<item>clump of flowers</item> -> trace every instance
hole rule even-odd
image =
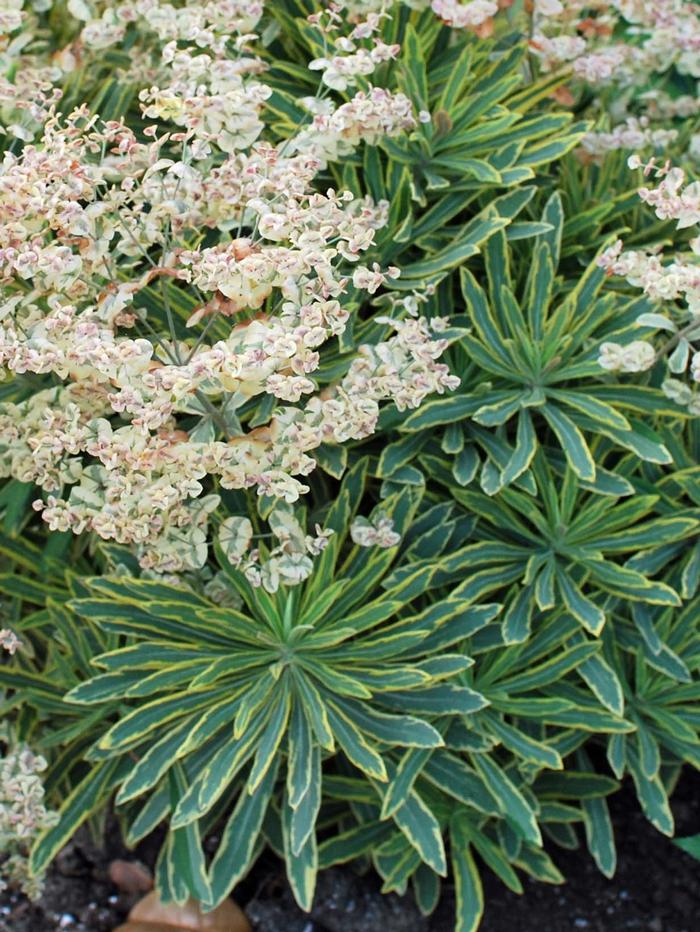
[[[281,584],[297,585],[311,574],[313,567],[312,558],[324,550],[332,532],[315,525],[315,535],[306,534],[298,518],[290,506],[283,502],[277,504],[269,516],[270,535],[264,535],[276,540],[275,546],[262,549],[258,546],[251,548],[254,536],[252,523],[248,517],[232,516],[223,521],[219,529],[219,542],[228,559],[243,572],[247,580],[255,587],[262,585],[268,592],[276,592]]]
[[[374,431],[382,403],[392,401],[401,408],[416,407],[428,394],[453,389],[459,381],[437,360],[447,347],[442,320],[379,318],[387,338],[359,348],[344,377],[322,386],[316,377],[324,342],[342,336],[349,319],[349,294],[371,296],[398,277],[400,270],[362,262],[388,216],[388,205],[313,184],[320,168],[364,143],[371,145],[417,126],[407,97],[370,85],[339,106],[321,94],[306,103],[311,117],[281,144],[266,140],[265,104],[271,92],[249,33],[260,11],[239,2],[205,5],[181,20],[153,0],[104,6],[102,18],[116,42],[118,25],[146,16],[162,44],[156,78],[139,96],[147,128],[141,136],[122,122],[102,121],[82,106],[63,118],[51,112],[40,137],[17,152],[7,151],[0,169],[0,368],[8,374],[42,376],[46,382],[20,402],[0,404],[0,474],[36,484],[44,491],[33,505],[52,530],[96,533],[101,539],[133,547],[144,570],[172,574],[203,567],[220,514],[220,489],[250,490],[285,507],[272,511],[271,530],[280,543],[261,559],[259,548],[245,554],[238,542],[225,548],[253,583],[271,589],[305,579],[325,539],[321,532],[308,539],[288,510],[308,489],[303,480],[316,466],[312,453],[318,446],[365,438]],[[339,54],[311,64],[322,71],[325,88],[352,85],[360,60],[386,61],[398,51],[375,40],[376,15],[353,25],[349,36],[333,39]],[[336,36],[337,12],[319,25]],[[73,13],[83,16],[85,4],[73,4]]]
[[[356,23],[347,35],[335,35],[341,30],[343,19],[340,13],[341,6],[332,5],[320,13],[311,15],[310,22],[322,32],[330,51],[327,57],[317,58],[309,63],[310,70],[322,71],[322,83],[333,89],[341,91],[357,84],[359,78],[372,74],[380,63],[394,60],[400,51],[400,46],[396,44],[386,44],[376,36],[383,19],[388,17],[385,12],[369,13],[367,18]]]
[[[605,369],[632,372],[645,371],[662,359],[666,360],[668,376],[663,383],[665,394],[694,413],[700,413],[700,393],[678,377],[689,371],[692,384],[700,381],[700,351],[695,343],[700,337],[700,236],[689,241],[688,249],[670,259],[659,250],[647,251],[632,250],[624,252],[622,241],[618,241],[600,257],[599,263],[610,274],[624,277],[631,285],[641,288],[646,296],[660,305],[660,312],[646,313],[640,316],[638,323],[663,335],[660,346],[647,340],[638,340],[626,345],[608,343],[602,344],[599,362]],[[660,182],[654,187],[641,187],[639,197],[654,210],[659,220],[676,220],[676,227],[680,230],[700,225],[700,182],[696,181],[686,184],[685,172],[666,163],[660,166],[653,159],[644,166],[637,155],[629,159],[630,168],[643,167],[645,176],[654,175]]]
[[[636,0],[533,0],[530,29],[530,50],[544,72],[571,73],[573,91],[586,85],[594,92],[591,115],[600,119],[599,127],[585,137],[581,151],[584,160],[600,160],[607,153],[621,148],[636,152],[663,152],[679,135],[673,119],[697,114],[697,99],[691,94],[678,95],[677,84],[700,77],[700,7],[686,0],[663,0],[653,3],[643,3]],[[573,93],[568,88],[559,90],[569,104],[574,101]],[[647,90],[650,75],[654,76],[656,87]]]
[[[14,655],[21,646],[21,641],[11,629],[4,628],[0,630],[0,647],[11,655]]]
[[[457,0],[432,0],[431,7],[438,17],[449,26],[459,29],[466,29],[474,32],[480,37],[487,37],[493,32],[493,18],[498,11],[498,4],[489,0],[468,0],[464,3]]]
[[[73,62],[63,61],[60,56],[48,56],[36,36],[39,31],[39,16],[51,8],[53,0],[5,0],[0,6],[0,133],[19,140],[29,141],[39,132],[51,109],[61,99],[62,93],[57,85]]]
[[[353,521],[350,528],[351,538],[356,545],[363,547],[377,546],[384,549],[390,548],[399,544],[401,540],[400,534],[394,530],[393,520],[385,514],[384,510],[378,509],[368,518],[357,516]]]
[[[592,83],[611,81],[626,83],[645,71],[663,72],[673,65],[682,73],[700,78],[700,12],[696,4],[682,0],[661,0],[651,3],[633,0],[533,0],[533,35],[530,43],[533,53],[540,58],[545,69],[551,69],[565,62],[572,62],[575,76]],[[617,38],[622,33],[624,41]]]
[[[46,760],[25,747],[16,747],[8,750],[0,759],[0,890],[10,887],[18,887],[31,898],[38,898],[42,889],[42,878],[34,876],[28,871],[27,850],[36,836],[56,823],[58,815],[47,809],[44,803],[44,790],[40,776],[47,766]]]
[[[617,125],[610,132],[598,131],[590,132],[582,139],[582,148],[584,152],[595,158],[603,156],[607,153],[623,149],[641,151],[650,149],[654,151],[663,151],[678,138],[678,130],[652,126],[648,117],[644,116],[637,118],[630,116],[624,122]]]

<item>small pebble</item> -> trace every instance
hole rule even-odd
[[[63,914],[60,918],[59,923],[59,927],[62,929],[68,928],[75,925],[76,921],[75,917],[69,914]]]
[[[577,918],[573,921],[576,928],[584,929],[589,926],[589,921],[584,918]]]
[[[648,923],[648,927],[651,932],[663,932],[663,924],[660,918],[655,917]]]

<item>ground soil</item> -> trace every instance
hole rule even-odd
[[[598,871],[583,847],[580,851],[550,851],[568,882],[559,887],[526,881],[524,896],[515,896],[484,870],[486,913],[480,932],[681,932],[697,932],[700,928],[700,864],[651,827],[641,814],[629,786],[610,801],[620,857],[616,877],[609,882]],[[350,869],[330,870],[320,876],[314,911],[309,916],[295,908],[280,863],[266,855],[234,896],[247,913],[256,932],[449,932],[453,929],[452,892],[448,883],[436,913],[428,920],[419,915],[410,897],[381,896],[376,878],[356,876]],[[42,900],[37,905],[7,894],[0,898],[0,932],[111,932],[124,918],[134,898],[119,892],[109,881],[108,864],[116,857],[135,857],[124,850],[111,827],[107,827],[110,843],[100,849],[82,833],[64,850],[50,873]],[[678,836],[700,833],[700,773],[688,773],[682,778],[673,802]],[[137,853],[147,863],[152,855],[147,846]]]

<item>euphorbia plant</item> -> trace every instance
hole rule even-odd
[[[683,761],[698,766],[698,443],[694,395],[679,380],[662,388],[662,356],[678,376],[691,359],[695,289],[691,254],[671,263],[640,250],[668,236],[673,219],[694,218],[696,193],[665,168],[660,188],[642,193],[661,215],[635,229],[635,206],[610,144],[671,145],[685,168],[692,162],[689,86],[695,12],[680,0],[659,4],[434,2],[320,4],[307,0],[203,2],[15,0],[0,11],[0,120],[7,131],[0,177],[0,360],[9,376],[0,392],[0,552],[9,565],[0,575],[0,684],[16,747],[28,742],[46,758],[45,799],[61,816],[32,847],[34,881],[82,821],[114,804],[129,845],[161,828],[156,882],[165,899],[215,906],[269,847],[283,858],[297,901],[310,908],[317,869],[346,862],[377,871],[387,892],[412,889],[425,914],[437,905],[443,876],[455,880],[458,932],[476,929],[484,906],[480,874],[485,865],[518,892],[521,870],[549,883],[562,881],[542,839],[573,848],[582,836],[606,876],[615,870],[614,837],[604,798],[630,773],[646,816],[664,833],[673,830],[667,799]],[[639,81],[639,64],[665,72],[653,99],[646,94],[603,112],[622,85]],[[629,117],[623,128],[595,134],[560,108],[567,98],[608,126]],[[649,306],[672,293],[688,295],[688,309]],[[641,297],[606,270],[645,278]],[[656,327],[673,333],[660,341],[628,346]],[[603,251],[620,234],[637,254]],[[662,19],[688,30],[650,34]]]
[[[259,852],[258,836],[270,819],[281,817],[288,874],[299,903],[310,908],[318,859],[316,825],[328,774],[344,774],[349,766],[382,796],[389,788],[393,757],[405,747],[429,749],[444,746],[445,715],[471,715],[487,703],[478,693],[453,678],[472,664],[459,650],[459,642],[498,615],[499,605],[468,606],[449,596],[432,606],[425,600],[436,566],[413,567],[410,553],[397,546],[357,546],[347,532],[362,500],[367,462],[360,461],[348,474],[324,524],[334,533],[306,584],[274,594],[250,586],[221,553],[222,566],[243,599],[245,608],[217,607],[198,595],[162,583],[105,577],[89,581],[89,595],[68,602],[77,629],[83,616],[108,634],[128,637],[126,645],[96,657],[93,665],[105,671],[72,688],[65,701],[102,711],[92,722],[98,736],[87,754],[91,770],[65,803],[59,824],[34,848],[33,867],[39,872],[96,804],[117,787],[116,805],[126,813],[129,840],[135,841],[167,817],[171,827],[156,871],[162,894],[178,900],[192,896],[212,906],[222,901]],[[446,863],[438,822],[409,786],[394,789],[390,813],[423,860],[444,874]],[[408,532],[422,494],[408,488],[382,504],[399,540]],[[204,835],[223,818],[227,821],[215,858],[208,868],[201,846]]]
[[[334,532],[305,583],[273,593],[251,587],[221,552],[222,569],[243,600],[239,608],[214,604],[196,592],[153,580],[106,576],[85,580],[51,604],[50,612],[68,645],[88,636],[108,650],[71,669],[72,650],[52,651],[40,676],[30,674],[21,655],[0,680],[38,714],[48,707],[44,681],[60,676],[70,691],[64,700],[64,741],[73,741],[71,761],[80,749],[87,768],[61,807],[60,821],[39,839],[32,853],[32,868],[40,873],[78,826],[114,794],[128,843],[133,844],[164,821],[168,827],[155,875],[163,898],[182,902],[193,896],[212,908],[246,874],[266,843],[282,855],[297,901],[309,909],[318,868],[369,857],[385,881],[385,889],[402,891],[411,882],[423,911],[432,911],[450,863],[459,880],[458,923],[472,928],[483,908],[477,852],[508,886],[520,890],[517,868],[549,881],[561,876],[542,848],[542,830],[562,815],[555,802],[577,785],[597,806],[616,784],[577,760],[559,779],[565,756],[583,744],[591,728],[614,735],[629,733],[633,725],[580,690],[566,692],[565,676],[591,667],[601,645],[579,642],[577,620],[556,612],[540,619],[526,651],[517,646],[489,658],[489,642],[501,642],[501,604],[481,600],[471,578],[455,581],[449,555],[473,530],[473,524],[425,501],[422,490],[408,487],[382,501],[383,520],[393,521],[394,538],[359,545],[352,532],[358,510],[371,496],[366,460],[360,460],[349,472],[322,523]],[[220,838],[211,862],[205,855],[203,842],[213,834]],[[563,808],[564,820],[587,819],[587,809]],[[52,787],[63,778],[64,757],[48,773]],[[27,623],[26,637],[41,637],[37,619]],[[598,833],[591,836],[594,853],[608,841]]]

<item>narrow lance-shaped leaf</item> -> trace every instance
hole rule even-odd
[[[350,761],[367,775],[383,782],[387,780],[386,768],[380,754],[366,741],[362,733],[348,717],[329,704],[327,708],[328,718],[338,743]]]
[[[313,830],[299,851],[295,855],[291,849],[292,820],[294,812],[285,796],[282,806],[282,822],[284,850],[287,875],[294,897],[301,909],[308,912],[312,906],[318,868],[318,852],[316,834]]]
[[[105,803],[112,791],[119,783],[131,766],[131,762],[124,758],[95,763],[84,778],[75,788],[65,801],[59,812],[59,820],[55,825],[39,836],[30,853],[30,868],[35,875],[41,875],[49,863],[83,823],[99,806]]]
[[[452,822],[451,830],[452,846],[452,865],[455,881],[456,903],[456,919],[455,932],[477,932],[480,925],[484,909],[484,896],[479,871],[472,855],[468,837],[460,831],[459,819],[455,818]]]
[[[244,788],[240,793],[235,807],[225,827],[209,872],[209,880],[211,888],[211,905],[216,906],[228,895],[249,869],[265,814],[274,790],[278,769],[279,758],[277,756],[252,794]]]

